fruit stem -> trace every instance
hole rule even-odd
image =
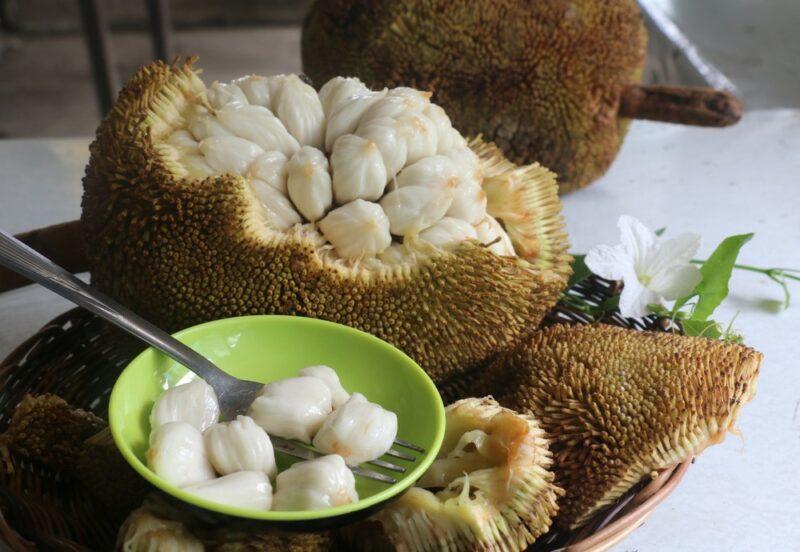
[[[717,127],[724,127],[737,123],[742,116],[742,104],[740,100],[728,92],[702,87],[693,87],[629,85],[623,89],[620,100],[619,115],[624,118],[643,119],[696,126]]]
[[[88,270],[88,260],[84,251],[80,220],[75,220],[46,227],[15,235],[15,237],[43,255],[73,273],[84,272]],[[0,266],[0,293],[27,285],[31,283],[18,274]]]

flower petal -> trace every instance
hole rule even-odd
[[[681,266],[689,263],[696,253],[700,243],[700,235],[692,233],[684,233],[675,237],[656,244],[648,257],[640,267],[640,274],[645,274],[654,279],[664,275]]]
[[[621,280],[625,272],[631,270],[633,266],[632,261],[622,246],[615,246],[601,245],[593,248],[588,252],[585,258],[585,264],[593,273],[603,278],[611,280]]]
[[[660,298],[658,294],[647,288],[641,285],[637,279],[635,277],[626,279],[621,293],[619,305],[620,312],[624,317],[635,318],[640,318],[646,316],[650,311],[647,305],[660,303]]]
[[[673,300],[687,295],[700,283],[702,276],[698,267],[690,264],[686,264],[663,272],[653,277],[648,285],[651,290],[669,300]]]
[[[633,261],[634,266],[639,270],[640,265],[648,258],[656,243],[656,235],[652,232],[637,219],[628,215],[622,215],[618,221],[618,227],[620,231],[622,245]]]

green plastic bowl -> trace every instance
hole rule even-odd
[[[136,471],[160,490],[186,503],[229,518],[243,518],[294,530],[316,530],[338,526],[365,517],[410,487],[424,472],[434,460],[442,442],[445,424],[444,407],[433,382],[415,362],[396,348],[371,335],[346,326],[316,319],[290,316],[249,316],[214,321],[189,328],[175,334],[176,338],[202,354],[232,375],[253,381],[266,382],[296,376],[301,367],[324,364],[335,368],[346,390],[363,394],[369,399],[396,413],[398,418],[398,437],[419,445],[427,452],[418,454],[415,462],[395,461],[408,468],[404,475],[369,466],[397,478],[397,483],[390,485],[356,476],[357,489],[360,500],[356,503],[328,509],[311,511],[265,511],[231,507],[199,498],[163,480],[147,467],[145,458],[150,430],[149,413],[157,397],[166,389],[194,379],[195,375],[173,360],[153,349],[146,349],[126,367],[115,384],[110,398],[109,421],[113,437],[121,453]],[[296,460],[277,453],[278,470],[283,470]]]

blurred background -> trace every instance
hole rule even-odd
[[[157,57],[159,51],[168,59],[177,54],[200,55],[206,81],[231,79],[249,73],[269,74],[300,71],[300,23],[311,0],[0,0],[0,138],[87,136],[94,132],[107,96],[139,66]],[[646,81],[680,84],[705,84],[737,90],[748,110],[800,106],[800,0],[640,0],[652,34]]]

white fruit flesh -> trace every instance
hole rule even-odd
[[[319,223],[319,227],[341,257],[348,258],[356,258],[360,256],[370,257],[382,252],[391,244],[390,225],[390,220],[378,204],[357,199],[332,211]]]
[[[496,219],[487,215],[485,219],[475,227],[476,229],[478,241],[487,246],[489,250],[499,256],[514,256],[515,254],[513,245],[508,235]]]
[[[238,105],[232,105],[218,110],[216,115],[219,122],[236,135],[257,144],[265,151],[279,151],[287,156],[291,156],[300,149],[299,143],[288,131],[280,119],[276,118],[266,107],[248,105],[244,106]]]
[[[296,439],[309,443],[332,409],[332,395],[329,387],[319,379],[311,377],[298,377],[283,380],[265,385],[261,393],[250,406],[248,415],[269,434]]]
[[[216,479],[193,484],[185,487],[186,491],[209,501],[241,508],[260,510],[269,510],[272,504],[272,488],[267,474],[261,471],[239,471]]]
[[[473,225],[479,224],[487,214],[487,197],[480,181],[469,175],[458,179],[458,183],[454,191],[454,198],[452,203],[446,214],[447,216],[465,221]]]
[[[421,113],[408,113],[400,116],[396,119],[403,129],[407,147],[407,163],[411,164],[424,158],[434,155],[437,151],[438,135],[436,127],[430,119]]]
[[[422,186],[407,186],[393,191],[385,195],[379,203],[388,216],[390,223],[391,233],[398,236],[416,236],[419,232],[428,228],[443,217],[452,203],[453,195],[452,188],[437,188]]]
[[[221,413],[216,395],[211,386],[201,379],[197,379],[190,382],[175,386],[162,393],[152,407],[149,420],[152,430],[171,422],[186,422],[202,432],[217,422]]]
[[[419,238],[443,249],[452,249],[462,242],[470,239],[474,240],[477,239],[477,233],[474,227],[464,220],[449,217],[445,217],[432,226],[420,233]]]
[[[336,139],[343,135],[353,133],[356,129],[364,112],[377,101],[385,95],[385,91],[379,92],[374,92],[370,91],[361,93],[348,98],[333,109],[328,119],[325,137],[325,144],[326,150],[330,151]]]
[[[209,461],[217,472],[222,475],[245,471],[261,471],[272,477],[277,473],[275,458],[272,444],[265,430],[257,425],[252,418],[245,416],[237,416],[236,420],[226,423],[219,423],[212,426],[205,431],[203,436]]]
[[[289,197],[303,216],[308,220],[312,222],[319,220],[332,205],[333,200],[331,179],[327,157],[321,151],[309,146],[303,146],[290,160],[288,164],[288,180],[287,185]]]
[[[195,154],[199,153],[199,143],[194,138],[190,132],[186,130],[179,130],[172,134],[167,141],[167,143],[179,150],[181,153],[190,154]]]
[[[382,196],[387,181],[386,170],[381,153],[375,142],[352,134],[339,137],[334,144],[331,156],[331,164],[334,196],[337,203],[342,204],[348,203],[357,199],[376,201]]]
[[[399,124],[393,119],[389,118],[379,118],[359,125],[356,134],[375,143],[381,153],[386,171],[387,181],[392,179],[406,164],[407,156],[407,145],[400,132]]]
[[[281,231],[285,231],[302,222],[302,217],[295,209],[293,203],[281,192],[266,182],[258,179],[253,179],[251,182],[254,192],[262,207],[262,211],[270,227]]]
[[[453,192],[458,183],[458,171],[456,165],[450,158],[439,155],[426,157],[404,168],[397,176],[397,185],[399,189],[408,186],[417,186],[435,188]]]
[[[239,86],[245,95],[248,102],[252,105],[258,105],[268,107],[270,104],[270,99],[268,81],[266,77],[255,75],[251,75],[235,80],[233,83]]]
[[[324,113],[328,116],[350,97],[369,92],[369,90],[359,79],[355,78],[335,77],[322,86],[318,94],[321,103],[323,107]]]
[[[218,171],[239,174],[243,174],[254,160],[264,152],[257,144],[235,136],[214,136],[204,139],[200,144],[200,150],[205,156],[209,164]]]
[[[288,166],[288,159],[284,154],[278,151],[271,151],[263,154],[256,158],[250,166],[248,172],[248,176],[251,180],[256,179],[261,180],[283,194],[287,194]]]
[[[295,463],[277,476],[275,493],[273,497],[273,510],[284,511],[295,511],[324,509],[352,503],[358,501],[358,495],[355,488],[355,478],[340,455],[328,455],[313,460]]]
[[[442,255],[471,239],[499,256],[515,256],[513,244],[500,223],[489,214],[480,161],[441,107],[430,102],[431,93],[404,87],[372,91],[356,78],[335,77],[316,91],[296,75],[259,76],[249,75],[228,83],[215,82],[188,104],[182,114],[183,126],[165,135],[157,147],[168,165],[175,168],[176,176],[199,181],[222,174],[235,174],[249,181],[256,222],[268,232],[299,233],[312,238],[318,254],[328,260],[369,268],[413,262],[417,255],[428,256],[439,249]]]
[[[283,122],[287,129],[301,145],[308,145],[318,149],[322,147],[325,124],[325,117],[321,103],[315,90],[310,86],[302,81],[295,75],[290,75],[285,79],[275,110],[275,115]]]
[[[397,418],[394,413],[384,409],[379,405],[368,401],[364,396],[354,392],[348,401],[327,418],[313,440],[314,447],[325,453],[341,455],[349,466],[354,466],[379,458],[390,449],[397,433]]]
[[[233,83],[227,84],[225,83],[215,82],[207,89],[207,98],[209,103],[213,108],[218,109],[230,104],[237,105],[246,105],[248,101],[246,96],[239,86]]]
[[[179,487],[212,479],[216,476],[214,471],[206,456],[202,434],[197,428],[185,422],[170,422],[156,428],[150,435],[150,445],[146,455],[148,467],[160,477],[169,483]]]
[[[300,370],[298,374],[300,376],[313,377],[321,380],[330,389],[332,396],[332,405],[334,409],[338,408],[344,404],[350,398],[350,394],[344,389],[336,372],[333,368],[325,365],[316,365],[314,366],[309,366]]]

